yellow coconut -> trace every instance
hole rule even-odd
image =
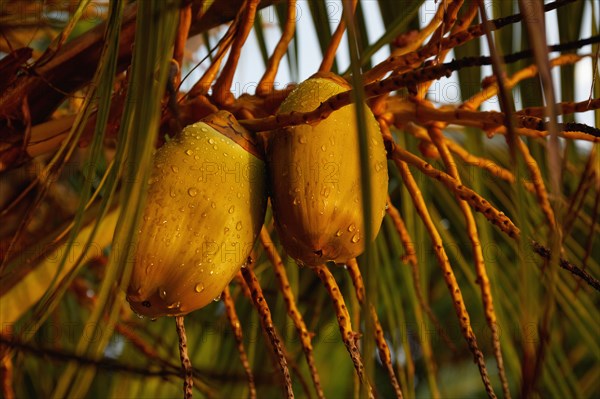
[[[262,225],[266,206],[266,172],[264,163],[248,132],[236,122],[231,114],[222,111],[202,121],[186,127],[179,135],[157,150],[150,180],[147,202],[138,236],[131,279],[127,292],[127,298],[135,313],[151,317],[182,315],[204,306],[219,296],[227,285],[247,260]]]
[[[373,237],[364,237],[360,175],[359,145],[354,105],[348,105],[334,112],[325,119],[315,124],[307,124],[279,129],[268,134],[267,156],[271,187],[271,196],[277,230],[287,253],[299,262],[311,266],[330,261],[342,263],[361,254],[364,250],[366,241],[373,240],[379,230],[385,211],[388,183],[386,152],[379,126],[373,114],[368,109],[367,122],[368,162],[372,183],[371,192],[372,216],[371,222]],[[343,79],[334,75],[311,77],[296,87],[281,105],[278,113],[304,112],[313,110],[330,97],[351,88]]]

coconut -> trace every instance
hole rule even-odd
[[[359,144],[354,105],[347,105],[333,112],[325,119],[313,124],[306,124],[278,129],[267,134],[267,157],[271,188],[271,196],[276,228],[287,253],[299,262],[311,266],[330,261],[342,263],[364,252],[365,243],[373,240],[378,232],[385,212],[388,184],[387,161],[383,139],[377,122],[371,111],[367,109],[367,139],[369,156],[368,163],[371,179],[372,237],[364,237],[364,228],[360,175]],[[288,96],[281,105],[278,113],[301,112],[312,111],[330,97],[350,89],[348,82],[332,74],[313,77],[298,85]]]
[[[229,113],[221,111],[203,120],[186,127],[180,134],[157,150],[149,183],[147,202],[139,230],[135,251],[133,271],[127,292],[127,299],[135,313],[151,317],[183,315],[206,305],[219,296],[227,285],[247,260],[263,223],[267,199],[266,190],[266,168],[260,152],[254,144],[251,136]]]

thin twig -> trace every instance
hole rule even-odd
[[[413,154],[401,148],[388,140],[386,140],[386,145],[388,149],[388,155],[395,161],[406,162],[416,167],[423,173],[439,181],[452,191],[456,195],[460,198],[466,201],[477,211],[483,214],[487,219],[498,227],[511,238],[516,238],[520,236],[520,231],[509,218],[503,212],[499,211],[480,195],[473,190],[459,183],[451,176],[440,170],[435,168],[430,164]]]
[[[238,318],[234,302],[229,290],[229,286],[226,286],[222,296],[222,300],[225,305],[226,313],[229,322],[232,328],[241,362],[245,372],[248,381],[249,397],[252,399],[256,398],[256,389],[254,381],[254,377],[248,360],[243,340],[243,333],[239,318]]]
[[[461,332],[473,356],[475,362],[478,366],[481,378],[487,393],[490,398],[496,398],[496,396],[490,382],[489,377],[483,354],[479,348],[476,336],[472,328],[470,321],[470,316],[468,312],[459,286],[451,266],[440,235],[432,220],[427,207],[419,189],[407,163],[399,159],[394,159],[403,181],[411,197],[417,212],[421,218],[432,241],[435,254],[451,297],[454,308],[461,328]]]
[[[234,36],[233,43],[227,61],[216,82],[213,87],[213,98],[216,103],[222,105],[231,105],[234,101],[233,95],[230,90],[241,53],[242,48],[245,43],[254,23],[259,0],[245,0],[243,5],[240,9],[242,17],[239,27]]]
[[[153,369],[146,367],[140,367],[126,364],[106,358],[100,359],[96,359],[85,357],[72,353],[62,351],[51,348],[39,348],[27,343],[16,340],[11,340],[4,337],[0,336],[0,344],[4,345],[18,351],[30,354],[41,358],[45,357],[67,362],[74,361],[82,365],[87,365],[114,372],[116,371],[126,373],[150,377],[154,376],[163,378],[170,377],[182,377],[182,373],[180,369],[174,366],[169,368]]]
[[[2,397],[5,399],[15,399],[15,394],[13,386],[13,366],[11,352],[2,350],[3,355],[0,360],[0,378]]]
[[[241,272],[244,281],[250,291],[253,303],[259,314],[263,331],[265,331],[272,345],[273,350],[278,361],[279,369],[283,377],[285,393],[287,398],[294,398],[294,394],[292,386],[291,378],[287,364],[282,342],[277,333],[273,324],[269,307],[263,295],[262,290],[255,275],[250,266],[241,269]]]
[[[256,94],[260,96],[264,96],[273,90],[274,86],[274,82],[280,63],[288,48],[290,41],[294,37],[296,22],[296,0],[288,0],[287,9],[287,14],[286,19],[281,37],[269,60],[264,74],[256,88]]]
[[[467,202],[457,198],[465,220],[467,234],[471,242],[473,259],[477,276],[477,281],[480,286],[480,288],[486,321],[492,333],[492,344],[502,386],[504,397],[510,399],[511,397],[508,381],[506,375],[502,353],[496,313],[494,306],[490,280],[487,271],[475,218]],[[440,155],[449,174],[453,177],[460,183],[461,179],[455,161],[448,148],[445,144],[443,135],[439,124],[432,124],[429,129],[429,134]]]
[[[383,330],[376,311],[373,305],[369,303],[369,308],[375,329],[375,340],[377,345],[380,358],[385,367],[397,398],[401,399],[403,396],[402,390],[396,377],[392,363],[391,353],[384,335]],[[357,298],[361,306],[365,306],[365,298],[366,294],[363,279],[357,262],[355,258],[352,258],[346,263],[348,272],[354,285]]]
[[[531,154],[526,144],[518,137],[516,140],[517,147],[521,153],[525,162],[525,164],[530,174],[540,206],[551,228],[555,223],[555,215],[549,200],[548,195],[539,166],[535,158]]]
[[[491,57],[480,56],[482,57],[468,57],[442,64],[423,68],[407,72],[397,76],[393,76],[364,86],[365,98],[376,97],[411,85],[415,85],[424,82],[450,76],[452,72],[467,67],[473,67],[493,64]],[[331,97],[314,110],[306,112],[293,112],[274,115],[259,119],[239,121],[248,130],[256,132],[272,130],[283,127],[311,123],[317,123],[326,118],[333,112],[352,103],[353,99],[352,89]],[[489,126],[505,126],[505,114],[501,112],[489,112],[485,115],[495,115],[496,119]],[[522,52],[519,57],[526,58],[531,56],[531,52]],[[595,42],[600,40],[600,35],[589,39]],[[454,112],[474,112],[463,110],[457,110]],[[510,60],[515,62],[519,59]],[[580,43],[584,41],[576,41]]]
[[[191,399],[193,395],[193,370],[190,359],[188,354],[187,345],[187,338],[184,325],[184,316],[175,316],[177,334],[179,338],[179,352],[183,370],[185,376],[183,385],[184,395],[184,399]]]
[[[353,331],[349,313],[343,297],[335,280],[328,268],[324,264],[313,268],[314,272],[318,275],[332,300],[336,315],[342,339],[349,353],[360,381],[364,384],[366,384],[369,397],[375,397],[371,386],[365,375],[361,354],[357,344],[358,334]]]
[[[329,72],[332,68],[339,45],[343,37],[343,35],[346,29],[346,18],[341,18],[339,23],[333,35],[332,36],[327,49],[324,54],[321,64],[319,68],[319,72]],[[354,17],[355,11],[356,13],[357,0],[352,0],[352,14]]]
[[[520,238],[520,229],[514,225],[512,221],[502,212],[493,207],[490,203],[470,188],[458,183],[455,179],[413,154],[400,148],[388,140],[386,140],[386,146],[388,150],[388,156],[395,161],[406,162],[416,167],[424,174],[439,181],[452,191],[456,195],[460,198],[466,201],[477,211],[481,213],[491,222],[510,237],[516,240]],[[583,270],[561,257],[559,265],[564,269],[580,277],[591,286],[600,291],[600,282]],[[535,252],[544,257],[551,251],[538,243],[534,247]]]
[[[288,314],[293,322],[299,337],[311,375],[317,396],[324,399],[324,394],[321,385],[319,376],[314,359],[312,343],[311,342],[312,333],[308,331],[303,318],[297,307],[295,298],[290,286],[286,271],[282,260],[277,250],[273,244],[272,240],[265,226],[263,226],[260,233],[260,237],[261,243],[267,255],[273,266],[278,285],[282,293]]]
[[[567,260],[561,257],[559,261],[560,267],[583,279],[588,285],[592,287],[598,291],[600,291],[600,281],[591,275],[586,271],[573,264]],[[551,256],[551,251],[547,248],[541,244],[533,240],[532,239],[531,243],[533,251],[539,255],[544,259],[549,260]]]
[[[425,46],[413,52],[397,56],[393,55],[365,74],[365,82],[369,83],[377,80],[384,76],[387,72],[412,65],[418,65],[428,58],[434,56],[443,50],[454,48],[476,38],[483,36],[486,31],[484,23],[467,28],[467,30],[458,32],[443,39],[439,43],[429,43]],[[518,22],[522,20],[521,14],[514,15],[489,21],[488,29],[497,30],[504,26]],[[552,10],[575,0],[559,0],[544,6],[546,11]]]

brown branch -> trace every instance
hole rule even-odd
[[[475,218],[469,204],[465,201],[457,198],[457,200],[465,221],[467,234],[471,243],[473,260],[477,277],[477,281],[480,286],[480,288],[486,321],[492,333],[492,345],[494,352],[505,399],[511,399],[508,381],[506,376],[497,322],[497,318],[494,306],[490,280],[487,271],[484,257]],[[429,134],[440,155],[449,174],[461,184],[461,178],[454,159],[448,147],[445,143],[441,128],[442,124],[432,124],[429,128]]]
[[[279,369],[283,377],[285,392],[287,398],[294,398],[294,393],[292,387],[291,377],[288,369],[287,362],[282,343],[275,329],[271,316],[271,312],[262,292],[260,285],[255,275],[250,266],[241,269],[243,280],[250,290],[252,301],[260,316],[261,323],[262,327],[269,339],[278,362]]]
[[[16,110],[22,98],[28,95],[33,125],[39,123],[47,118],[64,99],[67,95],[84,86],[90,82],[97,67],[104,42],[104,32],[106,28],[105,21],[82,35],[67,43],[55,53],[40,67],[33,66],[28,73],[18,77],[16,83],[3,93],[0,99],[0,109],[5,116],[5,111]],[[200,13],[200,7],[204,0],[193,0],[192,5],[193,12],[190,30],[190,35],[194,35],[211,29],[233,19],[241,6],[243,0],[235,0],[214,2],[204,14]],[[128,5],[124,12],[121,33],[121,40],[119,45],[117,73],[124,71],[130,63],[133,47],[137,9],[137,4]],[[270,5],[278,0],[262,0],[260,6],[262,8]],[[3,117],[0,121],[0,132],[6,128],[6,121]]]
[[[260,233],[260,241],[273,267],[276,279],[283,296],[288,315],[292,320],[299,336],[300,340],[318,398],[324,398],[324,394],[321,386],[320,379],[314,360],[313,349],[311,341],[312,334],[308,329],[300,312],[297,307],[295,298],[290,286],[284,264],[265,226],[263,226]]]
[[[559,266],[564,269],[577,276],[584,280],[587,284],[598,291],[600,291],[600,281],[594,277],[584,270],[573,264],[567,260],[561,257],[559,261]],[[547,248],[541,244],[534,240],[531,240],[532,250],[543,258],[547,260],[551,260],[551,251]]]
[[[456,47],[485,34],[485,24],[481,24],[470,27],[466,30],[455,33],[448,37],[443,39],[438,43],[430,43],[416,51],[406,54],[398,56],[392,56],[365,74],[365,82],[372,82],[382,77],[389,71],[412,65],[418,65],[428,58],[437,54],[441,51]],[[496,30],[502,27],[522,20],[521,14],[514,15],[489,21],[489,29]],[[559,0],[544,6],[545,10],[549,11],[576,0]]]
[[[0,352],[4,352],[0,359],[0,382],[1,386],[0,390],[4,399],[15,399],[15,394],[13,386],[13,366],[12,359],[10,351],[1,350]]]
[[[510,237],[516,240],[520,238],[520,231],[506,215],[495,208],[486,200],[470,188],[458,183],[455,179],[442,171],[435,168],[430,164],[413,154],[396,146],[392,141],[386,139],[386,145],[388,152],[388,156],[395,160],[405,162],[416,167],[424,174],[439,181],[460,198],[466,201],[477,211],[481,213],[491,222]],[[566,260],[561,258],[559,262],[560,267],[582,278],[587,283],[594,288],[600,291],[600,282],[588,273]],[[539,243],[535,243],[533,247],[534,251],[546,259],[549,255],[550,251]]]
[[[188,354],[187,345],[187,338],[184,325],[184,316],[175,316],[177,334],[179,338],[179,350],[184,376],[183,391],[184,389],[184,399],[191,399],[193,395],[193,370],[191,362]]]
[[[473,190],[459,183],[454,178],[442,171],[435,168],[430,164],[413,154],[397,146],[392,142],[387,139],[386,144],[388,151],[388,156],[395,160],[405,162],[416,167],[424,174],[439,181],[443,184],[461,199],[465,200],[472,207],[477,211],[483,214],[487,219],[498,227],[502,231],[512,238],[518,238],[520,235],[520,231],[509,218],[503,212],[499,211],[480,195]]]
[[[234,97],[230,90],[241,53],[241,51],[253,26],[258,5],[261,0],[245,0],[240,11],[242,17],[240,20],[227,61],[225,65],[213,87],[213,100],[220,105],[231,105],[234,101]]]
[[[290,42],[294,36],[296,24],[296,0],[288,0],[287,9],[287,14],[286,19],[281,37],[268,62],[265,73],[263,75],[256,89],[256,95],[263,96],[273,91],[274,86],[274,82],[281,60],[286,53]]]
[[[223,291],[222,300],[225,306],[227,318],[232,328],[241,363],[244,369],[248,381],[249,397],[251,399],[256,398],[256,389],[254,381],[254,377],[248,360],[243,340],[243,333],[239,318],[238,318],[233,299],[230,294],[229,287],[227,285]]]
[[[369,302],[369,309],[375,329],[375,339],[380,359],[385,367],[397,398],[399,399],[403,398],[402,390],[396,377],[392,362],[390,350],[384,335],[383,329],[379,320],[378,315],[373,305]],[[365,306],[365,295],[366,297],[364,282],[357,262],[354,257],[347,262],[347,270],[354,286],[357,298],[361,306]]]
[[[450,76],[455,71],[468,67],[491,65],[492,61],[491,57],[480,56],[482,57],[468,57],[442,64],[423,68],[387,78],[364,86],[365,98],[377,97],[408,86]],[[313,124],[325,119],[333,112],[353,102],[352,89],[331,97],[314,110],[306,112],[293,112],[269,116],[261,119],[247,120],[240,121],[246,128],[254,132],[272,130],[283,127],[304,124]],[[481,117],[488,127],[504,125],[505,114],[501,112],[489,112],[485,114],[495,116],[494,121],[488,122],[486,117]],[[532,54],[528,51],[519,53],[519,57],[515,57],[511,62],[515,62],[519,59],[528,57]],[[462,119],[459,115],[474,111],[456,110],[456,119]],[[600,34],[588,39],[594,42],[600,41]],[[566,45],[560,45],[561,49]]]
[[[156,370],[126,364],[105,358],[100,360],[80,356],[74,353],[65,352],[50,348],[40,348],[21,341],[8,339],[0,335],[0,344],[4,345],[12,349],[42,358],[50,358],[65,362],[74,361],[82,365],[92,366],[114,372],[116,371],[131,374],[146,376],[152,376],[165,378],[168,377],[178,377],[183,378],[183,372],[177,367],[163,368]]]
[[[357,344],[358,334],[353,331],[350,316],[343,297],[335,280],[328,268],[324,265],[320,265],[311,269],[318,275],[332,300],[336,316],[342,339],[349,353],[360,381],[366,385],[369,398],[374,397],[373,390],[365,374],[361,354]]]
[[[470,316],[467,310],[461,290],[456,279],[455,275],[444,247],[442,239],[430,216],[427,206],[407,163],[401,159],[395,158],[394,161],[402,177],[403,182],[410,195],[416,211],[420,217],[432,241],[437,262],[441,270],[452,301],[455,312],[460,325],[461,333],[467,344],[473,356],[473,359],[477,365],[481,378],[489,397],[494,398],[496,397],[492,386],[489,377],[483,354],[479,348],[475,333],[472,328],[470,321]]]
[[[333,65],[339,45],[344,34],[346,30],[346,18],[341,18],[339,23],[335,31],[330,40],[328,47],[323,56],[323,58],[318,71],[321,72],[329,72]],[[353,19],[356,11],[357,0],[352,0],[352,8],[351,12]]]

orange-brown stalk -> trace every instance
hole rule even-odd
[[[246,0],[240,9],[242,17],[234,38],[232,46],[227,61],[216,82],[213,87],[213,99],[215,103],[224,106],[229,106],[233,104],[234,98],[230,90],[241,53],[242,48],[253,26],[256,14],[257,7],[260,0]]]
[[[413,203],[427,230],[432,241],[435,254],[442,272],[447,286],[450,292],[455,310],[461,327],[461,332],[467,343],[473,355],[478,368],[487,393],[490,398],[496,398],[496,396],[490,382],[484,357],[478,346],[475,334],[471,327],[470,320],[462,295],[461,291],[443,246],[442,240],[430,216],[424,200],[413,176],[408,167],[408,164],[402,160],[396,158],[394,161],[399,170],[405,185],[413,201]]]
[[[253,303],[259,314],[262,327],[269,339],[278,362],[279,369],[284,379],[284,389],[287,398],[294,398],[291,379],[282,342],[277,333],[273,324],[269,307],[265,299],[258,281],[250,266],[246,266],[241,272],[244,281],[250,291]]]
[[[256,398],[256,389],[253,374],[250,367],[243,340],[243,331],[235,309],[235,305],[230,293],[229,286],[226,286],[225,290],[223,291],[222,300],[225,306],[227,318],[232,328],[241,363],[244,369],[248,382],[249,397],[253,399]]]
[[[295,33],[296,19],[296,0],[288,0],[286,19],[281,37],[273,53],[269,59],[265,72],[256,89],[256,94],[260,96],[264,96],[272,91],[274,86],[274,82],[281,60],[286,53],[289,44]]]
[[[323,398],[324,396],[314,359],[311,339],[312,335],[308,330],[302,316],[297,307],[293,292],[291,290],[285,267],[279,254],[276,249],[268,232],[265,226],[263,226],[260,233],[260,237],[261,243],[267,255],[273,266],[278,284],[283,296],[288,314],[292,320],[299,336],[300,340],[309,368],[315,389],[319,398]]]
[[[511,397],[509,386],[505,371],[501,347],[496,313],[494,308],[493,299],[490,281],[487,272],[481,244],[475,218],[469,205],[464,200],[457,198],[462,213],[464,217],[468,236],[472,246],[473,256],[478,283],[480,287],[486,320],[492,334],[492,344],[505,399]],[[429,129],[429,134],[440,155],[449,174],[459,183],[461,183],[461,179],[454,159],[444,141],[444,138],[440,126],[436,124],[432,124]]]
[[[381,362],[384,364],[397,398],[403,398],[402,390],[396,377],[392,363],[390,350],[385,339],[384,333],[376,311],[373,305],[371,304],[369,309],[375,328],[375,339]],[[353,258],[346,263],[347,269],[355,288],[355,292],[358,300],[361,306],[365,306],[365,289],[363,280],[357,261]]]
[[[372,388],[367,380],[364,372],[364,368],[360,352],[357,343],[357,334],[352,329],[350,316],[343,297],[335,280],[328,268],[324,264],[313,268],[314,271],[321,280],[333,302],[334,307],[338,323],[343,341],[352,359],[357,374],[362,382],[367,385],[370,398],[373,394]]]

